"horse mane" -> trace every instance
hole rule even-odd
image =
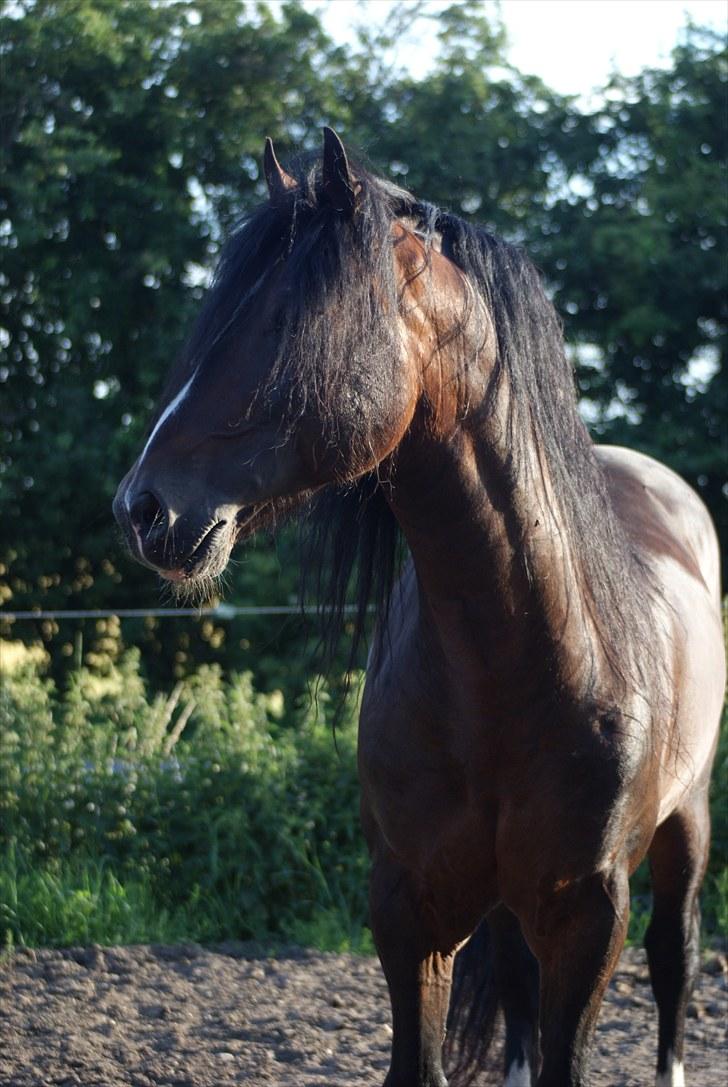
[[[504,428],[509,455],[508,471],[513,485],[528,486],[533,471],[529,451],[535,441],[541,445],[537,465],[546,464],[565,542],[576,564],[585,602],[614,675],[626,689],[645,679],[642,662],[650,657],[648,647],[654,638],[649,625],[653,576],[636,551],[614,509],[603,470],[597,460],[591,438],[578,411],[578,395],[573,368],[566,355],[562,323],[544,288],[542,277],[523,249],[451,214],[438,215],[444,253],[460,267],[487,305],[496,334],[496,362],[485,408],[493,410],[502,383],[507,382],[510,392]]]
[[[280,348],[265,392],[273,403],[284,385],[289,389],[288,418],[300,418],[313,397],[323,416],[334,394],[359,373],[363,385],[375,373],[386,374],[398,361],[392,330],[399,301],[391,250],[391,227],[395,218],[405,218],[422,233],[427,247],[437,231],[443,251],[462,270],[490,312],[497,339],[496,365],[484,409],[492,408],[503,381],[510,386],[507,432],[512,480],[522,482],[529,446],[538,441],[548,469],[566,540],[579,560],[587,602],[617,674],[627,677],[633,670],[629,652],[638,631],[649,640],[646,627],[648,580],[613,509],[591,439],[579,415],[573,370],[565,354],[561,323],[533,264],[520,248],[459,217],[422,202],[358,164],[352,168],[361,186],[356,214],[347,219],[328,204],[321,188],[319,156],[304,156],[292,168],[297,188],[249,213],[228,242],[185,356],[190,368],[217,343],[241,327],[255,303],[258,287],[273,267],[282,264],[284,302],[280,314]],[[403,550],[398,525],[388,504],[379,469],[330,486],[309,501],[303,589],[322,603],[321,620],[326,659],[330,662],[353,604],[350,665],[354,662],[374,609],[382,629]],[[350,394],[351,416],[331,420],[330,441],[335,442],[341,427],[358,427],[366,436],[354,387]],[[323,321],[321,301],[334,299],[329,320]]]

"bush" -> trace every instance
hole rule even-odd
[[[236,674],[225,680],[217,666],[205,666],[168,696],[148,698],[134,650],[99,674],[83,668],[74,673],[62,695],[31,666],[6,677],[0,695],[0,760],[2,839],[0,920],[7,942],[37,944],[144,939],[300,938],[305,933],[318,934],[329,947],[358,946],[364,938],[367,858],[359,827],[355,756],[354,699],[347,706],[333,743],[328,695],[322,684],[317,697],[286,713],[281,694],[258,695],[249,674]]]

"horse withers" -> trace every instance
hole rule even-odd
[[[580,418],[557,317],[530,262],[517,248],[351,165],[339,137],[325,129],[323,157],[305,158],[291,174],[282,169],[268,141],[264,159],[270,199],[246,218],[228,244],[190,341],[174,368],[143,450],[120,486],[113,507],[135,557],[183,591],[204,585],[223,571],[236,544],[298,507],[317,517],[331,546],[329,616],[335,631],[350,575],[358,577],[358,637],[373,595],[379,610],[361,711],[359,750],[362,822],[372,859],[370,921],[392,999],[393,1039],[387,1087],[444,1087],[443,1043],[453,1082],[467,1083],[477,1073],[499,1005],[506,1016],[505,1076],[507,1084],[571,1087],[588,1083],[588,1054],[599,1006],[626,936],[629,906],[628,876],[648,853],[654,902],[646,944],[659,1021],[656,1076],[661,1087],[682,1085],[684,1018],[698,963],[699,897],[709,846],[708,784],[724,687],[717,542],[708,514],[697,496],[670,470],[638,452],[592,445]],[[394,564],[400,531],[411,555],[397,579]]]

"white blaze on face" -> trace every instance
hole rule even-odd
[[[504,1087],[531,1087],[531,1079],[530,1070],[527,1062],[522,1063],[516,1060],[509,1066],[504,1084]]]
[[[671,1050],[667,1051],[667,1067],[665,1071],[657,1074],[656,1083],[656,1087],[685,1087],[684,1064],[680,1061],[676,1061]]]
[[[123,501],[127,512],[130,513],[130,497],[133,482],[138,478],[139,471],[146,456],[155,438],[166,421],[176,412],[189,393],[199,370],[199,365],[189,379],[163,411],[146,443],[139,459],[132,479],[127,484]],[[135,529],[137,540],[140,544],[138,531]]]
[[[189,379],[163,411],[147,441],[142,452],[137,465],[137,473],[152,444],[160,430],[178,409],[189,394],[200,369],[199,364]],[[268,273],[266,268],[253,285],[237,303],[233,315],[218,333],[214,343],[227,331],[242,307],[258,292]],[[127,487],[127,509],[128,503],[129,486]]]
[[[164,410],[157,422],[145,445],[139,460],[140,467],[152,443],[162,427],[165,423],[178,409],[188,395],[198,372],[199,366],[193,373],[191,377]]]

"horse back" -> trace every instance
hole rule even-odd
[[[664,675],[672,686],[668,702],[675,708],[671,727],[663,732],[668,742],[663,762],[658,823],[668,816],[694,784],[706,782],[716,742],[725,685],[725,655],[722,635],[719,546],[712,520],[699,497],[677,474],[648,456],[618,447],[598,446],[596,454],[604,470],[612,502],[639,557],[653,574],[656,599],[656,628],[663,627],[667,659]]]
[[[650,457],[629,449],[606,445],[596,447],[597,457],[604,471],[612,503],[639,555],[653,567],[665,560],[676,564],[704,586],[714,604],[720,609],[720,561],[717,537],[708,511],[694,490],[672,470]]]

